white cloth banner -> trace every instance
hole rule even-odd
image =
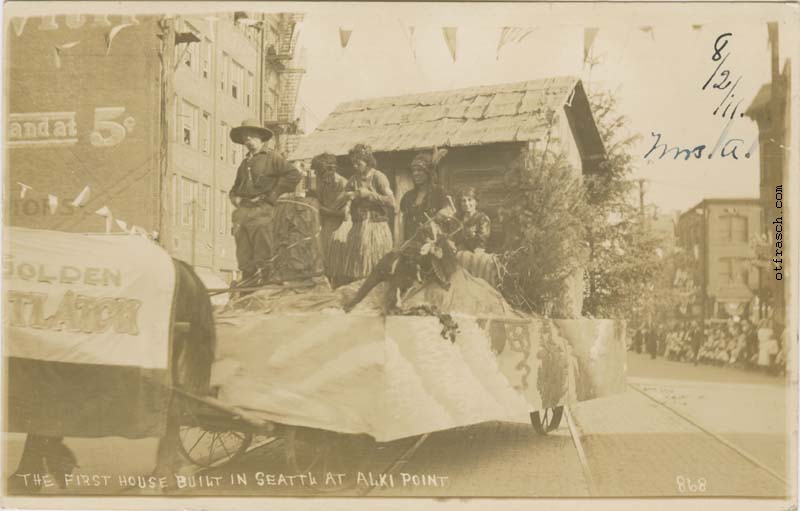
[[[529,424],[529,412],[626,391],[624,328],[608,320],[568,320],[556,323],[549,320],[507,318],[488,320],[454,314],[459,330],[454,343],[442,337],[442,325],[437,317],[388,316],[346,314],[330,308],[330,312],[290,313],[233,312],[217,316],[217,360],[212,370],[212,385],[220,386],[219,399],[269,421],[347,433],[366,433],[381,442],[489,421],[502,421]]]
[[[168,254],[156,245],[140,237],[90,235],[6,227],[4,234],[3,277],[5,292],[5,356],[57,362],[126,366],[156,369],[167,369],[170,320],[175,282],[174,266]]]

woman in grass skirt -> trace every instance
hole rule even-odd
[[[345,205],[336,203],[345,189],[347,179],[337,173],[337,157],[329,153],[324,153],[314,157],[311,163],[311,168],[316,174],[316,188],[315,193],[319,203],[320,237],[326,275],[333,282],[334,269],[331,263],[329,250],[332,238],[345,219]]]
[[[393,241],[389,221],[390,215],[395,209],[394,197],[387,177],[381,172],[375,169],[376,163],[369,146],[358,144],[348,152],[355,172],[345,185],[345,191],[340,197],[339,203],[344,204],[349,201],[352,226],[348,235],[344,259],[344,278],[349,281],[359,280],[367,277],[381,258],[392,249]]]

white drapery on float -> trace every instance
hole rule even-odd
[[[452,276],[450,290],[429,283],[405,298],[404,306],[433,305],[452,313],[459,330],[454,342],[442,335],[443,325],[437,316],[387,316],[381,313],[387,285],[378,285],[350,315],[340,309],[353,289],[330,290],[325,284],[313,292],[294,293],[288,285],[259,302],[261,291],[252,296],[256,311],[238,309],[217,316],[218,345],[212,380],[220,389],[219,400],[275,422],[348,433],[365,433],[384,441],[488,421],[528,422],[529,412],[624,391],[625,356],[624,325],[608,320],[552,320],[525,318],[513,312],[491,286],[460,269]],[[6,310],[5,351],[8,378],[9,430],[55,436],[162,436],[169,399],[170,327],[175,281],[173,262],[163,250],[143,238],[81,235],[10,228],[6,230],[4,261]]]
[[[454,343],[442,336],[442,325],[436,316],[385,316],[372,309],[385,290],[382,284],[351,315],[331,306],[336,300],[318,300],[320,311],[291,312],[287,308],[271,313],[233,311],[217,316],[218,350],[217,361],[212,372],[212,384],[220,387],[219,399],[275,422],[347,433],[367,433],[380,442],[489,421],[530,423],[529,412],[604,396],[624,391],[625,357],[624,324],[609,320],[552,320],[523,318],[514,314],[487,316],[453,313],[459,332]],[[433,284],[415,295],[426,300],[454,302],[454,296]],[[415,304],[412,296],[405,305]]]

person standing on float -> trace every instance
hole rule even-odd
[[[388,178],[376,168],[376,161],[369,146],[360,143],[350,150],[349,155],[354,171],[337,203],[342,205],[350,201],[350,211],[353,224],[349,232],[345,250],[344,267],[345,279],[349,281],[359,280],[367,277],[375,266],[385,254],[392,250],[393,242],[389,221],[390,215],[395,211],[395,201]]]
[[[249,151],[239,166],[234,184],[229,193],[230,199],[236,208],[232,214],[238,266],[242,274],[242,281],[251,285],[268,282],[271,260],[274,246],[273,223],[276,201],[281,194],[294,190],[301,177],[300,172],[279,154],[268,148],[266,143],[272,138],[273,134],[269,129],[262,127],[257,120],[246,120],[239,126],[232,129],[229,135],[232,141],[246,146]],[[259,282],[250,281],[259,273]]]
[[[338,199],[345,190],[347,179],[339,174],[335,155],[328,153],[324,153],[316,156],[312,159],[311,168],[316,174],[316,194],[319,204],[320,230],[320,237],[325,269],[329,278],[333,281],[333,270],[331,264],[329,250],[330,241],[334,233],[341,225],[345,217],[344,204],[337,204]]]

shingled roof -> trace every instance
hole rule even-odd
[[[531,81],[354,101],[340,104],[313,133],[301,139],[291,158],[295,160],[306,159],[324,152],[343,155],[356,143],[370,144],[375,152],[387,152],[422,149],[437,146],[455,147],[535,140],[546,133],[545,112],[549,109],[569,108],[570,123],[583,158],[602,155],[604,151],[580,80],[574,77],[560,77]]]

